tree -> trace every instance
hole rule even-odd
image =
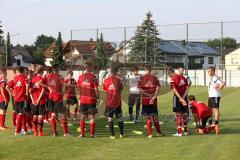
[[[47,36],[42,34],[42,35],[37,36],[36,41],[34,43],[36,50],[39,48],[44,50],[48,48],[56,39],[51,36]]]
[[[238,46],[237,42],[234,38],[226,37],[224,38],[223,39],[223,47],[226,48],[237,48]],[[207,45],[213,48],[220,48],[221,46],[221,39],[215,39],[211,40],[208,40],[206,43]]]
[[[59,32],[58,35],[58,37],[56,41],[55,40],[56,46],[56,48],[55,46],[52,56],[53,61],[52,59],[51,64],[53,66],[58,66],[62,65],[64,61],[63,60],[63,55],[64,57],[62,42],[63,44],[61,36],[61,32]]]
[[[34,51],[33,55],[32,55],[35,60],[36,63],[39,64],[44,65],[44,59],[43,54],[44,50],[40,48],[39,48],[35,51]]]
[[[12,46],[10,40],[10,35],[8,31],[7,36],[7,40],[4,45],[4,53],[2,54],[0,64],[1,62],[1,66],[10,66],[11,64],[11,55],[10,57],[11,53],[11,48]]]
[[[26,44],[23,46],[32,56],[34,52],[36,49],[37,48],[33,45],[26,45]]]
[[[144,62],[145,60],[145,49],[147,54],[146,58],[147,57],[146,61],[149,63],[154,62],[154,56],[156,56],[160,54],[160,49],[158,45],[156,45],[156,55],[154,55],[154,47],[155,43],[153,42],[157,42],[156,43],[160,41],[159,37],[158,39],[159,32],[155,27],[155,23],[152,19],[153,16],[150,11],[146,14],[146,18],[143,22],[142,25],[138,27],[135,33],[135,35],[130,41],[129,45],[131,49],[130,53],[129,54],[129,61],[132,62]]]
[[[106,69],[107,67],[108,62],[108,58],[106,53],[104,41],[102,32],[100,38],[101,39],[97,39],[96,57],[94,60],[94,63],[97,65],[98,69]]]
[[[1,47],[4,43],[4,39],[3,35],[4,33],[2,28],[1,21],[0,22],[0,45]]]

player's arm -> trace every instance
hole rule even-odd
[[[35,104],[38,105],[44,94],[45,90],[45,88],[42,88],[40,95],[37,100]]]
[[[6,86],[1,86],[1,92],[5,102],[5,106],[6,105],[8,104],[7,97],[4,91],[5,87]]]
[[[184,106],[187,105],[186,101],[183,99],[175,87],[172,88],[173,93],[175,93],[175,94],[179,99],[179,100]]]
[[[30,87],[29,91],[30,97],[32,102],[35,103],[34,100],[32,93],[32,88]]]
[[[189,90],[189,87],[191,86],[187,85],[186,90],[182,98],[185,99],[188,94]]]
[[[224,81],[220,79],[219,82],[220,80],[220,86],[218,90],[219,91],[220,91],[224,88],[226,84],[225,81]]]
[[[153,96],[150,101],[150,104],[153,104],[155,99],[156,99],[160,91],[160,87],[159,85],[156,89],[156,90]]]
[[[13,88],[8,85],[13,85],[12,82],[13,84],[12,80],[6,87],[7,92],[8,90],[9,95],[13,95]]]

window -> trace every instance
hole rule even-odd
[[[208,57],[208,64],[214,64],[214,58],[212,57]]]
[[[240,59],[236,58],[232,58],[231,60],[231,64],[239,64],[240,62],[239,63]]]

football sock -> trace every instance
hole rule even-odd
[[[2,119],[3,123],[2,121],[3,124],[3,127],[7,127],[5,126],[6,114],[1,115],[3,116]]]
[[[38,118],[39,130],[39,132],[43,132],[43,118]]]
[[[147,118],[147,122],[146,123],[148,131],[148,135],[152,135],[152,122],[151,118]]]
[[[123,135],[123,124],[124,126],[123,121],[119,121],[118,124],[120,130],[120,134]]]
[[[26,116],[26,122],[27,124],[29,129],[31,130],[32,128],[32,123],[31,116],[32,115],[28,114]]]
[[[14,110],[12,113],[12,122],[13,126],[16,126],[16,112]]]
[[[139,120],[140,108],[140,104],[137,104],[136,107],[136,120]]]
[[[37,126],[38,122],[37,117],[34,116],[33,119],[33,125],[34,133],[37,133]]]
[[[0,126],[3,127],[3,114],[0,114]]]
[[[182,134],[182,129],[183,128],[179,127],[177,129],[178,134]]]
[[[157,120],[158,121],[154,121],[154,125],[158,134],[159,133],[161,132],[160,127],[159,121]]]
[[[68,134],[68,125],[67,127],[68,122],[67,119],[62,119],[62,127],[63,125],[64,134]]]
[[[212,125],[212,118],[210,118],[209,121],[209,125]]]
[[[90,135],[93,136],[95,135],[95,122],[90,122]]]
[[[67,113],[67,117],[70,118],[70,108],[67,108],[66,111]]]
[[[56,117],[54,116],[51,117],[51,119],[52,131],[55,135],[57,133],[56,128]]]
[[[80,120],[80,131],[82,136],[84,136],[85,122],[85,120]]]
[[[114,124],[112,119],[111,121],[108,121],[109,128],[111,135],[111,136],[115,136],[114,128]]]
[[[78,118],[77,117],[78,108],[76,106],[74,109],[74,118]]]
[[[22,116],[22,129],[26,132],[27,132],[26,119],[26,115],[24,113]]]
[[[188,132],[188,115],[186,114],[184,114],[183,117],[184,131],[184,132]]]
[[[178,134],[182,134],[182,127],[181,129],[182,125],[182,118],[181,114],[177,114],[177,115],[176,119],[177,123]]]
[[[22,125],[22,115],[21,114],[17,114],[16,119],[16,133],[20,133],[20,132]]]

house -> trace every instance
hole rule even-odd
[[[158,43],[161,52],[157,57],[156,59],[157,63],[165,64],[169,66],[171,66],[175,68],[179,66],[184,66],[186,67],[188,60],[188,68],[191,69],[206,69],[210,66],[214,65],[219,64],[220,56],[217,51],[213,49],[207,45],[201,42],[188,42],[188,44],[184,41],[166,40],[162,40],[162,41]],[[119,49],[114,56],[113,60],[117,61],[118,59],[120,63],[125,63],[129,54],[130,50],[129,47],[125,47],[128,48],[124,51],[123,47]]]
[[[231,52],[225,56],[225,69],[228,70],[240,70],[240,48],[236,49],[235,51]]]
[[[30,64],[34,63],[35,61],[34,59],[24,47],[13,47],[11,50],[11,54],[10,52],[11,58],[11,63],[13,67],[19,66],[23,66],[26,67]],[[4,47],[0,47],[0,54],[1,56],[4,52]]]
[[[63,43],[63,49],[64,55],[65,65],[70,65],[79,66],[83,65],[86,61],[95,57],[96,57],[97,43],[96,41],[89,41],[75,40],[71,40],[66,43]],[[49,66],[51,66],[51,64],[50,62],[52,61],[51,54],[52,54],[55,47],[55,44],[51,44],[51,46],[47,49],[46,49],[44,53],[45,59],[45,64]],[[104,46],[106,51],[106,54],[110,57],[116,52],[115,48],[108,42],[104,42]]]

